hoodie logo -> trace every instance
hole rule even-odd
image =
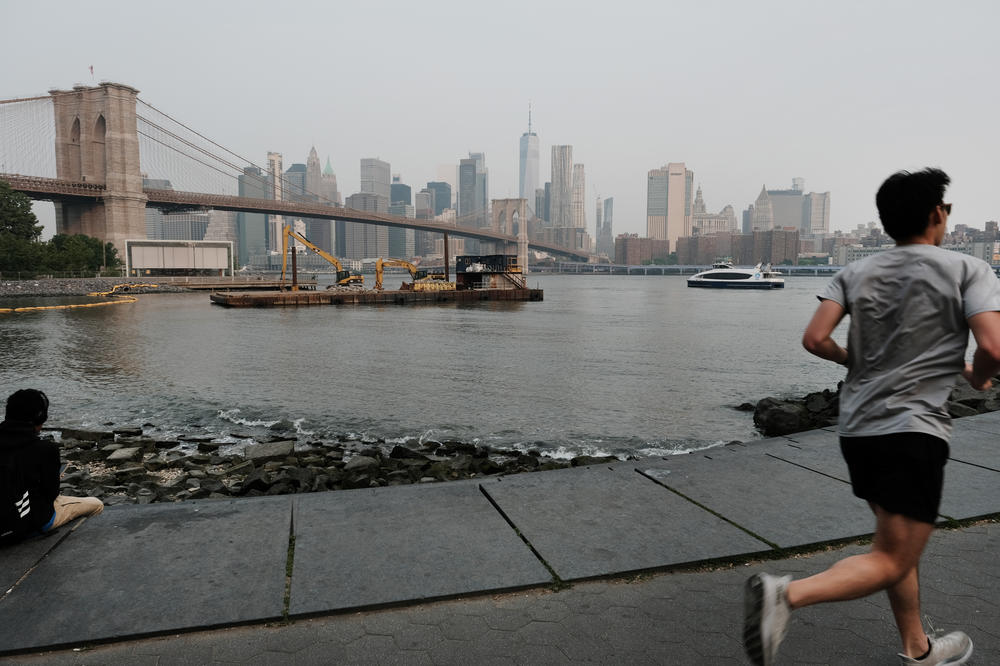
[[[20,518],[25,518],[30,512],[30,500],[28,491],[26,491],[21,499],[14,502],[19,514]]]

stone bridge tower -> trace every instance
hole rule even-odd
[[[113,243],[124,257],[125,239],[145,239],[145,204],[147,199],[143,192],[136,118],[136,98],[138,90],[122,84],[105,82],[93,87],[78,85],[72,91],[50,90],[54,108],[57,178],[105,185],[105,194],[94,203],[56,202],[56,232],[68,234],[81,233]]]

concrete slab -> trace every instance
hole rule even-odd
[[[941,505],[939,511],[942,516],[958,520],[979,517],[996,513],[1000,508],[1000,471],[993,470],[951,459],[945,467],[945,479]]]
[[[304,614],[547,584],[553,578],[472,481],[299,495],[295,499],[295,552],[289,614]]]
[[[25,574],[33,567],[41,561],[45,556],[68,532],[58,531],[53,532],[12,545],[0,548],[0,599]]]
[[[994,432],[985,430],[993,421],[981,420],[981,417],[969,417],[953,421],[954,427],[950,445],[950,458],[996,471],[1000,471],[1000,430]],[[973,423],[968,423],[974,419],[979,419]]]
[[[953,424],[956,430],[968,428],[1000,435],[1000,412],[990,412],[988,413],[953,420]]]
[[[0,602],[0,652],[58,645],[69,645],[140,635],[280,618],[283,610],[284,583],[291,515],[291,497],[277,497],[108,507],[102,515],[87,520],[47,555],[33,572]]]
[[[849,472],[840,450],[839,439],[836,434],[821,430],[808,431],[810,432],[793,434],[785,437],[786,445],[779,449],[772,449],[768,451],[769,455],[832,477],[845,483],[849,483]]]
[[[692,464],[672,468],[669,463],[650,465],[643,470],[671,488],[764,539],[781,547],[798,546],[869,534],[874,528],[867,504],[854,497],[848,484],[772,456],[746,456],[734,461],[702,459]]]
[[[633,464],[615,464],[495,478],[482,486],[538,552],[563,580],[569,580],[662,567],[744,553],[762,552],[769,549],[766,544],[637,473]],[[683,468],[698,463],[699,457],[693,454],[674,463]],[[721,452],[720,457],[728,459],[732,452]]]

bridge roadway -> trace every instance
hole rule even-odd
[[[453,226],[439,222],[416,220],[403,217],[316,204],[158,189],[144,188],[148,206],[170,210],[212,209],[242,212],[297,216],[353,222],[399,228],[405,228],[471,238],[486,241],[497,241],[516,245],[519,238],[484,229]],[[12,188],[36,199],[47,200],[76,200],[93,201],[100,200],[104,194],[104,186],[99,184],[11,174],[0,174],[0,179],[9,183]],[[529,241],[530,249],[586,260],[590,254],[547,243]]]
[[[853,497],[835,431],[824,429],[672,456],[460,481],[264,497],[115,506],[47,536],[0,550],[0,654],[74,647],[78,649],[17,657],[21,664],[248,663],[589,663],[740,664],[741,583],[757,570],[808,575],[862,549],[874,523],[865,502]],[[1000,515],[1000,466],[996,456],[1000,411],[955,420],[939,523],[966,521],[961,529],[937,530],[921,568],[925,610],[941,629],[965,629],[976,641],[976,664],[1000,664],[1000,588],[996,558],[1000,524],[970,522]],[[888,664],[897,641],[885,595],[795,612],[780,663]]]

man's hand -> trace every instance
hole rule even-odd
[[[992,386],[992,381],[988,378],[983,384],[977,385],[973,378],[973,368],[971,364],[966,363],[962,373],[963,378],[968,382],[973,389],[981,391],[989,390]]]

